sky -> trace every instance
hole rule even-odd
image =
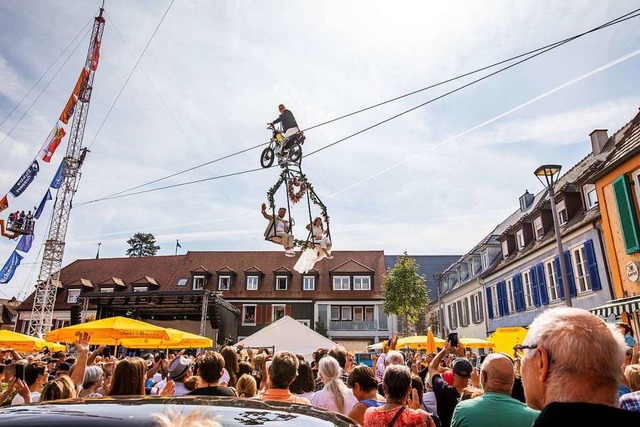
[[[100,257],[124,257],[128,240],[136,232],[153,233],[163,256],[185,251],[246,250],[278,250],[262,237],[266,223],[259,210],[280,171],[276,168],[214,180],[205,179],[259,167],[261,147],[143,188],[153,188],[199,180],[203,182],[108,200],[99,199],[268,141],[266,123],[278,117],[277,104],[286,104],[303,129],[578,34],[639,8],[640,1],[466,1],[444,2],[406,1],[392,4],[384,1],[304,1],[107,0],[103,41],[83,144],[89,148],[69,222],[63,266],[81,258],[94,258],[100,243]],[[466,253],[518,207],[518,199],[526,190],[536,193],[543,188],[532,173],[542,163],[562,164],[565,172],[591,151],[589,134],[595,129],[619,130],[640,108],[640,17],[588,35],[334,145],[303,160],[302,168],[329,211],[334,250],[384,250],[386,254],[453,255]],[[86,26],[98,12],[101,1],[73,0],[0,1],[0,122],[0,182],[0,194],[7,192],[38,153],[68,99],[86,57],[89,39]],[[305,153],[322,148],[488,74],[492,69],[396,101],[306,132]],[[0,285],[0,297],[26,297],[34,288],[53,205],[50,201],[37,225],[35,243],[9,284]],[[50,164],[44,166],[25,194],[11,201],[11,209],[29,210],[40,202],[66,149],[66,137]],[[293,206],[296,238],[305,238],[308,215],[304,206]],[[0,240],[0,266],[12,254],[16,241]],[[275,198],[278,205],[286,203],[283,189]]]

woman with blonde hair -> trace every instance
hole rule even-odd
[[[255,378],[252,376],[247,374],[243,374],[238,380],[236,384],[236,390],[239,397],[252,398],[256,396],[257,392],[257,384]]]
[[[40,402],[74,398],[76,397],[75,385],[69,376],[63,375],[54,380],[49,382],[43,387],[40,398]]]
[[[336,359],[330,356],[327,356],[320,360],[318,373],[324,385],[323,389],[315,393],[310,401],[312,405],[322,408],[348,415],[354,405],[358,402],[354,395],[340,379],[340,366]]]

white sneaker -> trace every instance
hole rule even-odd
[[[294,253],[293,249],[287,249],[289,250],[285,250],[285,255],[289,257],[295,257],[295,251]]]

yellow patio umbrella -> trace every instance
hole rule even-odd
[[[436,353],[437,351],[436,345],[435,338],[431,329],[430,327],[427,334],[426,350],[427,352],[432,353]]]
[[[468,348],[494,348],[495,344],[487,340],[476,338],[472,338],[460,337],[459,342],[463,347]]]
[[[495,344],[494,352],[502,352],[511,356],[514,352],[513,347],[524,342],[528,332],[526,328],[520,327],[504,327],[500,328],[497,328],[487,339]]]
[[[397,349],[406,348],[408,347],[412,349],[427,349],[428,343],[428,335],[416,335],[412,336],[405,337],[398,339],[396,347]],[[437,338],[433,337],[434,343],[437,345],[444,345],[444,340]]]
[[[188,348],[208,348],[213,346],[213,341],[209,338],[204,337],[196,334],[191,333],[170,328],[167,328],[167,331],[172,334],[180,334],[182,338],[175,340],[162,340],[146,338],[123,339],[120,343],[123,347],[135,349]]]
[[[0,348],[4,349],[11,348],[18,352],[40,352],[44,347],[48,347],[49,350],[53,352],[66,350],[65,346],[60,344],[48,342],[46,340],[7,330],[0,330]]]
[[[169,340],[177,340],[181,338],[182,333],[171,333],[165,328],[125,317],[117,316],[66,327],[50,331],[46,335],[47,341],[55,341],[69,343],[73,343],[78,338],[81,333],[86,332],[90,335],[90,344],[119,345],[123,339],[146,339]]]

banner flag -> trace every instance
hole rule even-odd
[[[8,196],[6,193],[5,196],[0,199],[0,212],[4,211],[5,210],[9,207]]]
[[[23,174],[12,188],[11,187],[10,193],[15,197],[17,197],[24,192],[24,191],[32,182],[39,171],[39,165],[37,160],[34,160],[32,164],[29,167]]]
[[[39,154],[44,162],[49,163],[55,151],[60,144],[63,138],[66,134],[65,130],[57,122],[55,127],[49,135]]]
[[[95,40],[94,50],[93,53],[92,57],[91,70],[95,71],[97,69],[100,56],[100,40]]]
[[[23,257],[19,253],[14,250],[14,251],[3,267],[0,271],[0,284],[5,284],[9,282],[13,276]]]
[[[36,210],[34,214],[34,218],[37,219],[40,217],[47,201],[52,199],[51,193],[49,189],[48,188],[47,192],[40,203]]]
[[[55,189],[59,189],[64,181],[64,177],[62,173],[64,166],[64,158],[51,182],[50,187]]]
[[[22,235],[15,249],[25,253],[26,253],[30,250],[34,239],[34,235],[33,234],[29,234],[27,235]]]
[[[60,121],[67,125],[69,120],[73,114],[81,89],[85,84],[87,77],[88,79],[89,74],[88,70],[84,66],[79,77],[73,91],[63,111],[60,116]]]

